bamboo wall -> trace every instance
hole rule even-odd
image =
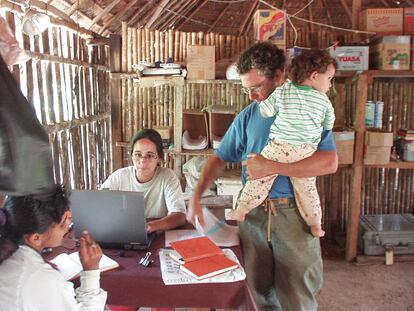
[[[184,32],[171,29],[164,31],[153,30],[142,28],[137,28],[127,27],[127,22],[122,22],[122,59],[124,60],[122,66],[122,72],[133,72],[132,65],[142,61],[146,61],[152,63],[159,61],[166,62],[169,57],[176,63],[185,61],[187,54],[187,45],[215,45],[216,55],[215,54],[216,61],[225,58],[231,58],[247,48],[252,41],[246,36],[240,36],[224,35],[215,33],[191,32]]]
[[[102,47],[88,47],[84,39],[74,31],[60,27],[52,26],[40,36],[34,36],[30,37],[22,34],[20,27],[20,20],[10,13],[2,13],[15,33],[17,39],[32,58],[28,62],[10,67],[13,73],[29,103],[34,106],[38,118],[44,126],[49,135],[54,165],[55,180],[60,183],[64,183],[73,188],[94,188],[107,177],[112,170],[110,149],[111,137],[109,96],[109,79],[107,71],[107,50]]]

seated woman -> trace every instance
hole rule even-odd
[[[134,165],[120,169],[111,174],[101,187],[102,189],[144,192],[144,196],[146,207],[145,214],[147,218],[157,218],[159,219],[147,222],[147,231],[150,232],[168,230],[185,224],[186,220],[186,209],[181,187],[177,177],[171,169],[161,167],[160,165],[164,155],[161,136],[158,132],[152,129],[143,129],[135,134],[131,142],[131,156]]]
[[[62,186],[57,186],[48,195],[31,195],[16,197],[9,197],[0,210],[0,298],[2,311],[29,310],[49,311],[78,310],[104,310],[107,293],[99,288],[100,278],[99,261],[102,255],[102,250],[91,238],[86,231],[80,241],[80,257],[83,268],[80,278],[80,287],[75,291],[71,282],[65,281],[63,276],[42,258],[41,253],[42,249],[61,245],[63,237],[68,231],[72,222],[67,193]]]

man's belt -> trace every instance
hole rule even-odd
[[[279,205],[290,205],[291,203],[295,203],[295,199],[293,198],[288,198],[284,197],[286,198],[280,198],[270,199],[276,206]]]

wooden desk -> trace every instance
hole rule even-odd
[[[101,273],[101,287],[108,292],[108,304],[141,307],[205,308],[220,309],[231,309],[254,310],[251,299],[245,299],[249,296],[246,281],[242,281],[230,283],[192,284],[180,285],[164,285],[162,280],[158,250],[165,247],[165,237],[162,233],[154,241],[150,249],[154,262],[150,267],[146,268],[138,264],[140,258],[145,255],[145,251],[125,251],[124,257],[120,257],[120,251],[112,249],[104,249],[104,253],[118,262],[121,266],[116,269]],[[233,247],[232,249],[241,260],[241,251],[240,247]],[[46,257],[53,258],[56,253]]]

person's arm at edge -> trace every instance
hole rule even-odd
[[[320,150],[315,152],[313,155],[300,161],[292,163],[282,163],[266,159],[259,154],[251,154],[245,163],[247,166],[247,172],[249,179],[255,179],[269,175],[277,174],[291,177],[306,178],[335,173],[338,166],[337,150],[325,151]]]
[[[209,157],[203,168],[195,190],[193,195],[189,203],[189,208],[187,214],[187,220],[193,224],[195,224],[195,218],[196,216],[203,226],[204,222],[200,202],[202,195],[208,188],[217,178],[225,168],[226,162],[217,156],[215,155]]]
[[[157,231],[164,231],[168,230],[184,225],[186,222],[186,216],[184,213],[178,212],[174,212],[160,219],[155,220],[147,222],[147,230],[149,233]]]

